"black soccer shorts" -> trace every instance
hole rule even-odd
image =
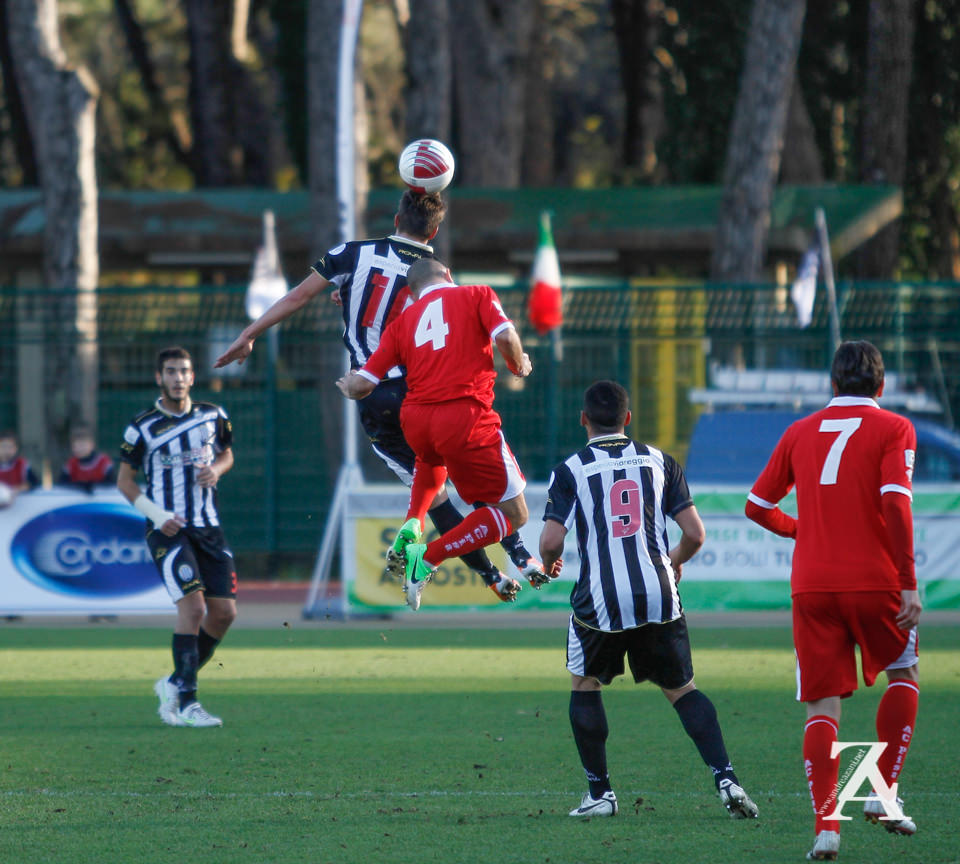
[[[209,597],[227,599],[237,597],[237,576],[232,552],[227,546],[223,531],[218,526],[206,527],[185,526],[174,537],[168,537],[158,530],[148,530],[146,541],[168,592],[175,603],[188,594],[201,590]]]
[[[605,685],[625,672],[624,659],[626,655],[635,683],[648,680],[662,688],[673,690],[681,688],[693,678],[694,674],[685,617],[681,614],[680,618],[661,624],[651,624],[616,632],[601,631],[585,627],[571,615],[567,643],[567,668],[571,673],[584,677],[593,677]]]
[[[357,403],[362,426],[371,443],[374,451],[405,485],[411,486],[415,460],[415,453],[405,439],[400,422],[400,411],[407,389],[405,378],[382,380],[369,395]]]

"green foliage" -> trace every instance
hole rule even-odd
[[[662,49],[671,60],[663,76],[665,114],[668,130],[657,152],[672,183],[722,183],[726,144],[739,86],[740,71],[749,23],[752,0],[727,0],[706,4],[692,0],[678,0],[672,4],[677,13],[676,17],[667,19],[662,36]]]
[[[226,719],[222,730],[173,729],[160,725],[150,684],[169,665],[169,634],[163,629],[9,627],[1,631],[0,734],[4,743],[0,860],[14,864],[82,864],[119,861],[301,864],[310,862],[536,862],[601,864],[718,861],[793,862],[801,859],[812,838],[812,821],[799,752],[804,712],[792,703],[793,653],[786,629],[692,629],[697,681],[716,703],[734,765],[762,811],[758,822],[732,822],[718,804],[709,775],[665,700],[651,684],[637,687],[620,678],[604,692],[610,728],[609,763],[622,814],[615,819],[580,822],[565,816],[585,787],[567,719],[568,677],[564,669],[564,626],[484,629],[414,629],[385,622],[353,628],[339,626],[233,631],[200,677],[205,706]],[[952,819],[958,776],[951,725],[960,688],[954,630],[932,627],[925,629],[921,723],[903,775],[908,811],[921,827],[915,838],[899,838],[857,820],[844,827],[844,858],[934,864],[955,860]],[[871,740],[877,693],[870,690],[845,703],[843,729],[851,740]]]

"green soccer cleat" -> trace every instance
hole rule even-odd
[[[404,548],[405,563],[403,588],[406,600],[408,606],[415,611],[419,609],[423,590],[426,584],[432,577],[436,569],[423,560],[427,544],[417,543],[410,543]]]
[[[393,543],[388,549],[386,555],[386,573],[393,578],[401,579],[404,574],[405,559],[404,550],[409,544],[420,542],[422,531],[419,520],[415,517],[407,520],[400,528]]]

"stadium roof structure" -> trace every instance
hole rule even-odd
[[[715,186],[667,186],[596,189],[548,188],[501,189],[453,188],[448,192],[449,212],[445,226],[452,249],[448,254],[455,269],[526,274],[535,251],[539,213],[552,211],[555,239],[564,271],[621,278],[671,275],[705,279],[709,268],[723,188]],[[262,234],[262,212],[274,211],[281,255],[288,272],[304,272],[311,262],[308,193],[239,188],[223,188],[186,191],[101,191],[99,198],[99,241],[101,274],[146,269],[169,271],[193,269],[229,280],[246,279]],[[795,263],[811,241],[816,207],[824,208],[835,262],[841,259],[902,213],[902,192],[894,186],[779,186],[773,199],[767,261]],[[39,189],[0,190],[0,282],[17,283],[20,271],[40,272],[45,218]],[[390,233],[400,189],[372,190],[366,207],[365,237]]]

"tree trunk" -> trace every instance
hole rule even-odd
[[[98,383],[97,325],[98,239],[97,188],[94,157],[97,86],[85,70],[70,68],[60,44],[56,0],[9,0],[8,9],[13,60],[32,139],[36,144],[39,175],[43,191],[45,220],[44,253],[44,278],[48,287],[63,290],[62,301],[32,311],[37,317],[45,315],[46,350],[44,376],[47,454],[63,453],[69,423],[79,420],[96,426]]]
[[[624,175],[625,180],[638,179],[653,180],[657,167],[656,145],[664,131],[663,90],[660,79],[660,68],[653,54],[660,36],[659,15],[663,5],[659,0],[612,0],[611,4],[625,104],[622,148]]]
[[[521,170],[522,185],[545,187],[555,183],[554,145],[555,127],[553,105],[553,89],[550,81],[546,78],[547,30],[545,25],[544,0],[534,0],[534,18],[531,37],[530,58],[526,75],[524,102],[525,106]]]
[[[190,50],[190,86],[189,95],[194,154],[197,167],[196,179],[199,186],[225,186],[235,182],[240,155],[231,132],[233,125],[231,115],[229,57],[231,6],[221,0],[185,0]]]
[[[6,104],[10,115],[12,139],[17,160],[22,176],[20,185],[36,187],[39,183],[39,178],[34,149],[19,87],[15,73],[10,40],[10,26],[7,8],[9,0],[0,0],[0,71]]]
[[[182,124],[175,123],[157,80],[156,69],[142,28],[130,0],[114,0],[114,4],[127,46],[134,64],[139,72],[142,85],[149,101],[154,115],[166,119],[164,138],[177,160],[195,174],[195,167],[191,158],[189,134]]]
[[[194,141],[193,146],[197,183],[202,186],[246,185],[267,186],[273,181],[273,155],[272,126],[258,81],[244,61],[247,51],[246,33],[248,17],[246,4],[240,0],[230,3],[219,0],[185,0],[190,44],[190,108]],[[234,55],[235,48],[244,56]],[[234,15],[239,16],[235,28]]]
[[[914,4],[911,0],[870,0],[868,21],[867,63],[862,126],[862,181],[869,184],[903,185],[906,168],[906,144],[911,67],[913,58]],[[857,255],[857,271],[861,279],[889,279],[894,277],[899,256],[900,220],[896,220],[873,237]]]
[[[817,143],[813,124],[806,106],[799,80],[795,78],[789,104],[780,169],[780,185],[815,185],[824,183],[824,174],[821,156]]]
[[[765,255],[773,188],[778,173],[788,106],[793,83],[805,9],[805,0],[755,0],[752,12],[744,65],[727,148],[723,193],[712,265],[712,279],[720,281],[752,282],[760,279]]]
[[[450,43],[450,18],[448,0],[409,0],[409,18],[402,31],[407,76],[405,130],[406,142],[421,138],[433,138],[450,143],[452,107],[452,73]]]
[[[524,75],[529,59],[530,38],[534,11],[533,0],[450,0],[453,26],[453,50],[460,166],[459,181],[464,186],[516,187],[520,180],[524,107]]]

